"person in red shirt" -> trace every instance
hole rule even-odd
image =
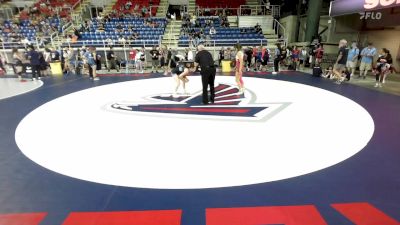
[[[137,52],[136,51],[133,46],[129,54],[129,58],[130,62],[133,66],[134,69],[137,69],[135,68],[136,62],[135,60]]]
[[[299,60],[300,54],[300,50],[296,47],[298,46],[294,46],[291,54],[292,59],[292,63],[294,70],[298,70],[297,69],[299,66],[300,61]]]
[[[319,65],[321,64],[324,52],[323,45],[324,44],[319,44],[318,48],[315,51],[314,49],[316,60],[316,64]]]

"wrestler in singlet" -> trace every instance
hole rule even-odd
[[[241,51],[242,49],[240,44],[237,44],[235,47],[237,51],[236,58],[236,65],[235,76],[236,82],[238,86],[239,92],[239,94],[243,94],[244,90],[244,83],[242,77],[242,73],[244,65],[243,59],[244,57],[244,53]]]

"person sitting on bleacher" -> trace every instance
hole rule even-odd
[[[215,35],[217,33],[215,28],[213,27],[211,27],[209,32],[211,36],[212,35]]]
[[[125,8],[126,10],[130,10],[131,6],[132,6],[132,2],[130,1],[129,1],[125,3]]]

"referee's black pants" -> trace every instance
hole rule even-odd
[[[215,98],[214,81],[215,81],[216,69],[215,67],[208,67],[206,68],[201,68],[201,73],[203,90],[202,97],[202,103],[204,104],[208,104],[209,102],[213,103]],[[208,86],[210,86],[210,100],[208,97]]]
[[[37,78],[41,76],[40,69],[40,65],[31,65],[32,71],[32,78],[34,78],[39,79]]]
[[[275,60],[274,58],[274,72],[279,72],[279,65],[280,61],[277,57]]]

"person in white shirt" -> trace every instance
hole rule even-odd
[[[194,57],[193,50],[189,49],[188,54],[188,61],[193,61],[194,59]]]
[[[107,38],[106,41],[106,42],[108,46],[109,47],[113,47],[114,43],[112,39],[111,38]]]
[[[144,72],[144,65],[146,58],[144,50],[142,49],[143,50],[138,51],[135,58],[136,64],[136,69],[142,73]]]
[[[211,36],[212,35],[215,35],[217,33],[215,28],[213,27],[211,27],[209,32]]]
[[[126,42],[126,39],[122,36],[120,36],[118,40],[118,41],[121,46],[125,46]]]
[[[28,45],[32,44],[31,43],[27,37],[24,37],[21,41],[21,43],[24,45],[25,49]]]

